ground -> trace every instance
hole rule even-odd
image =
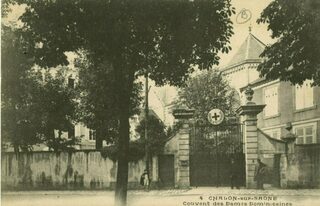
[[[244,189],[236,190],[232,190],[228,188],[206,187],[202,187],[198,188],[193,188],[186,190],[155,190],[147,192],[145,191],[128,191],[128,206],[142,206],[146,205],[151,206],[167,206],[165,205],[174,206],[246,206],[285,206],[316,205],[320,205],[320,189],[308,190],[291,190],[269,189],[261,191]],[[85,206],[89,205],[100,206],[106,206],[113,205],[113,201],[114,191],[34,191],[12,192],[6,192],[2,191],[2,198],[1,202],[3,206],[67,206]]]

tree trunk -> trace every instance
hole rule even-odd
[[[128,173],[128,161],[129,139],[129,117],[128,119],[129,114],[128,112],[122,111],[120,115],[120,120],[119,137],[118,148],[119,146],[118,155],[118,159],[117,178],[115,194],[115,205],[118,206],[125,206],[127,201],[127,195]]]
[[[120,111],[119,118],[120,122],[119,129],[118,152],[117,180],[116,184],[115,193],[115,206],[125,206],[127,203],[127,196],[128,174],[128,158],[130,133],[129,128],[129,120],[130,112],[129,114],[130,102],[130,98],[132,94],[133,83],[134,79],[134,74],[132,73],[125,76],[123,69],[122,72],[116,71],[116,78],[117,86],[119,111]],[[127,82],[127,84],[123,84],[123,82]]]

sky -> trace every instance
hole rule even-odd
[[[232,20],[234,28],[234,34],[231,39],[230,44],[231,42],[232,51],[228,54],[224,54],[220,55],[221,58],[220,62],[219,67],[222,67],[228,64],[232,57],[248,35],[249,31],[250,24],[252,29],[251,33],[254,35],[264,43],[269,44],[273,42],[271,38],[271,32],[267,32],[267,25],[263,24],[257,24],[256,21],[259,17],[264,8],[272,1],[270,0],[232,0],[232,4],[236,10],[236,14],[232,16],[231,20]],[[248,22],[241,24],[237,23],[237,17],[242,9],[245,9],[250,11],[252,15],[250,20]],[[238,17],[238,19],[242,19]]]

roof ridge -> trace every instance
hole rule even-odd
[[[230,65],[235,65],[240,64],[240,63],[249,59],[261,59],[260,55],[263,51],[266,46],[265,44],[254,35],[251,33],[249,33],[245,40],[242,43],[238,48],[237,52],[234,54],[229,62],[225,67],[226,68],[232,66]]]
[[[249,55],[250,43],[250,38],[249,40],[250,36],[251,33],[249,33],[249,35],[246,39],[247,43],[246,48],[245,59],[248,59]]]
[[[264,43],[254,35],[251,33],[249,34],[253,37],[260,43],[264,46],[268,46]]]

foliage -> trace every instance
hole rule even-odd
[[[47,140],[47,144],[49,148],[53,148],[56,151],[73,151],[75,150],[74,145],[78,144],[80,141],[79,137],[72,137],[67,139],[59,137],[55,137],[57,138]]]
[[[97,132],[97,135],[104,135],[96,138],[98,139],[105,140],[109,143],[114,143],[119,134],[119,116],[120,112],[116,102],[115,83],[114,75],[111,75],[112,65],[106,62],[96,65],[92,62],[89,61],[89,55],[82,53],[80,57],[76,61],[76,67],[79,68],[79,90],[81,91],[79,109],[77,113],[78,115],[78,119],[88,127],[97,130],[103,133]],[[130,101],[130,116],[139,113],[139,106],[142,99],[141,94],[142,86],[140,82],[135,82],[133,89],[133,94]]]
[[[38,48],[30,47],[30,55],[35,56],[37,62],[40,66],[49,67],[68,63],[64,51],[76,51],[81,48],[93,53],[96,61],[107,59],[117,70],[119,66],[143,73],[147,68],[150,73],[150,77],[159,84],[170,83],[176,85],[184,81],[191,69],[189,65],[198,65],[202,68],[208,68],[214,64],[218,64],[219,58],[217,54],[221,49],[225,52],[230,51],[229,39],[233,33],[230,17],[234,10],[231,6],[229,1],[216,0],[208,1],[140,1],[106,1],[102,0],[90,2],[85,0],[71,1],[64,1],[60,0],[50,1],[17,0],[18,2],[27,4],[27,8],[21,19],[24,24],[22,31],[26,34],[25,37],[34,45],[42,41],[43,46]],[[116,60],[125,60],[122,63]]]
[[[10,6],[13,2],[14,4],[14,0],[2,0],[1,9],[1,16],[2,18],[6,17],[9,12],[11,12],[11,10]]]
[[[320,45],[320,3],[316,0],[274,0],[264,9],[258,22],[259,23],[268,23],[268,30],[272,30],[272,37],[276,39],[275,43],[266,47],[264,51],[261,55],[264,59],[264,61],[258,68],[262,76],[264,76],[268,79],[278,79],[291,82],[294,84],[302,84],[305,79],[313,79],[315,85],[320,85],[320,49],[319,51]]]
[[[148,120],[148,127],[147,134],[148,132],[147,141],[145,138],[145,124],[146,120],[142,119],[136,129],[136,130],[139,135],[141,139],[141,141],[145,148],[146,141],[149,155],[151,156],[161,154],[163,151],[164,145],[167,138],[167,133],[166,135],[165,127],[161,120],[160,120],[156,117],[152,115],[149,115]]]
[[[216,153],[218,148],[221,151],[227,151],[237,145],[237,138],[230,138],[229,136],[235,132],[231,130],[237,127],[231,126],[236,118],[236,110],[241,102],[238,93],[230,87],[228,82],[216,68],[211,70],[205,71],[191,78],[179,92],[179,100],[178,104],[186,105],[187,107],[195,109],[194,117],[196,121],[195,122],[198,128],[199,132],[196,137],[202,149],[202,152]],[[219,108],[225,113],[225,120],[221,125],[213,127],[207,120],[208,112],[214,108]],[[225,136],[224,134],[229,132],[230,135]]]
[[[145,149],[144,144],[142,141],[138,140],[134,141],[130,141],[129,146],[128,157],[128,161],[131,161],[136,162],[142,159],[145,155]],[[114,161],[116,161],[118,156],[117,154],[118,152],[118,147],[114,144],[103,148],[102,148],[101,152],[100,150],[102,156],[105,158],[107,157]]]
[[[13,145],[16,151],[20,149],[25,150],[30,150],[32,145],[43,142],[54,141],[54,130],[66,131],[71,127],[74,114],[75,103],[73,99],[75,96],[75,91],[67,86],[65,82],[65,76],[63,76],[63,68],[58,71],[55,78],[48,71],[43,75],[39,71],[30,69],[33,67],[33,59],[28,57],[25,50],[27,44],[16,29],[2,25],[2,58],[1,72],[2,78],[2,102],[1,106],[2,111],[1,115],[2,119],[2,136],[4,141],[9,142]],[[69,145],[73,142],[67,141]]]
[[[173,125],[168,127],[167,130],[167,137],[169,138],[173,136],[174,134],[175,136],[181,127],[182,129],[183,123],[184,122],[179,121],[173,124]]]
[[[147,147],[151,156],[160,154],[163,152],[163,148],[167,137],[164,124],[157,118],[152,115],[149,115],[148,122],[148,140],[147,138],[148,145]],[[145,134],[145,118],[139,124],[136,129],[136,130],[140,137],[139,139],[134,141],[130,141],[128,155],[129,153],[129,161],[136,161],[140,160],[144,157],[146,153],[145,151],[146,147]],[[115,144],[102,148],[101,152],[104,157],[108,157],[113,160],[117,160],[117,154],[118,150],[116,144]]]
[[[29,150],[31,145],[41,142],[41,138],[37,134],[40,123],[35,112],[37,108],[33,103],[35,92],[34,88],[37,88],[37,83],[28,70],[30,69],[32,62],[25,54],[24,45],[26,44],[16,30],[2,24],[2,38],[1,49],[2,53],[1,64],[1,96],[2,100],[1,105],[1,126],[2,130],[1,134],[3,142],[10,142],[14,147],[17,152],[20,149],[25,150]]]
[[[221,124],[223,125],[216,126],[210,125],[198,126],[197,137],[197,141],[199,145],[203,152],[208,152],[212,154],[220,153],[227,154],[227,153],[231,154],[236,151],[241,151],[243,145],[239,143],[241,142],[240,137],[241,138],[239,125],[233,125],[229,126],[225,125]]]
[[[133,95],[134,80],[139,76],[148,73],[150,78],[160,85],[167,83],[174,85],[181,85],[197,65],[201,69],[208,68],[219,62],[218,51],[226,52],[230,51],[229,40],[232,34],[232,23],[229,18],[234,12],[229,0],[181,1],[152,0],[148,1],[142,0],[113,0],[109,1],[101,0],[92,1],[82,0],[67,1],[61,0],[50,1],[16,0],[20,4],[27,4],[26,11],[20,18],[23,23],[21,30],[26,41],[31,43],[27,53],[35,58],[36,63],[43,67],[53,67],[60,64],[67,64],[66,51],[74,51],[84,50],[91,54],[90,61],[97,65],[106,61],[113,65],[110,75],[114,76],[115,83],[114,90],[117,110],[121,111],[119,119],[119,137],[118,142],[119,150],[116,191],[116,204],[124,205],[126,202],[128,171],[129,130],[130,100]],[[34,47],[41,42],[42,47]]]
[[[67,72],[68,68],[62,67],[63,68],[58,68],[56,74],[53,76],[50,71],[46,71],[43,75],[44,81],[39,81],[38,89],[38,93],[34,98],[34,104],[38,106],[38,110],[37,115],[41,122],[41,131],[38,132],[43,135],[44,142],[50,147],[57,151],[72,145],[78,141],[73,137],[69,140],[65,140],[61,138],[62,131],[70,131],[74,126],[74,121],[76,118],[75,113],[77,104],[76,101],[77,91],[72,87],[68,86],[67,81]],[[57,138],[54,132],[55,130],[58,131],[58,136]]]
[[[179,99],[177,103],[178,105],[180,104],[185,105],[190,108],[195,109],[195,113],[194,116],[196,120],[203,123],[207,122],[207,116],[209,111],[214,108],[219,108],[224,112],[226,116],[235,116],[236,114],[235,110],[239,106],[240,100],[236,91],[230,87],[226,80],[216,68],[211,70],[205,71],[191,78],[187,82],[185,86],[179,92]]]

